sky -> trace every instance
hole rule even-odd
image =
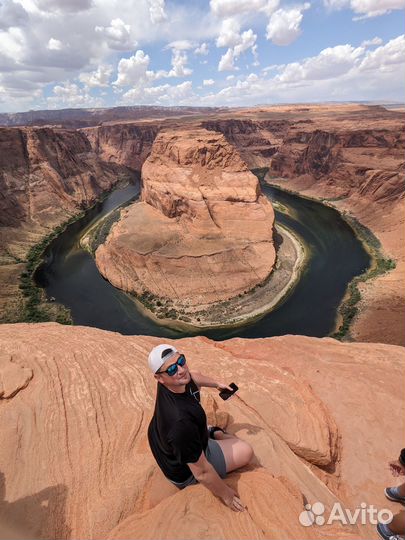
[[[404,0],[325,0],[297,2],[286,0],[0,0],[0,112],[14,112],[34,109],[89,108],[130,105],[183,106],[248,106],[283,103],[339,101],[404,101],[405,73]]]

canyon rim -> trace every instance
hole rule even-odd
[[[367,539],[398,540],[405,535],[405,514],[383,489],[401,484],[387,464],[397,458],[405,441],[405,137],[403,0],[295,2],[288,0],[121,0],[0,0],[0,539],[86,540]],[[205,423],[221,428],[211,442],[228,474],[198,473],[198,465],[175,462],[181,478],[193,470],[200,481],[180,490],[163,473],[151,431],[161,429],[158,401],[164,392],[172,405],[182,399],[173,423],[190,408],[202,419],[201,438],[206,439]],[[173,367],[149,371],[150,349],[163,343],[183,354],[167,360]],[[189,368],[196,383],[209,376],[198,393],[191,383],[175,396]],[[230,399],[222,400],[219,391],[232,382],[240,388]],[[235,492],[245,509],[235,513]],[[395,515],[384,530],[377,522]],[[341,519],[329,519],[338,507]],[[240,458],[246,466],[232,468]]]

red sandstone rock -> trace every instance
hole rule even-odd
[[[113,284],[125,290],[141,294],[145,291],[159,297],[173,300],[184,309],[205,306],[240,294],[266,279],[272,270],[275,260],[273,241],[274,212],[270,203],[261,193],[257,178],[249,171],[237,152],[221,134],[200,129],[196,130],[160,132],[153,145],[152,153],[143,165],[141,203],[135,203],[121,213],[121,221],[114,226],[106,242],[96,251],[96,262],[102,274]]]
[[[24,260],[31,246],[37,243],[53,229],[96,201],[103,191],[109,190],[124,175],[128,175],[128,170],[121,166],[100,161],[91,148],[89,141],[83,133],[73,130],[42,128],[0,128],[0,265],[4,264],[0,269],[0,320],[14,317],[18,319],[20,309],[14,306],[15,299],[18,295],[18,285],[19,275],[24,268],[20,261]]]
[[[403,325],[405,310],[405,279],[403,160],[404,142],[403,113],[379,107],[352,105],[331,105],[287,106],[215,111],[196,111],[200,116],[181,119],[181,125],[197,125],[223,133],[250,168],[270,166],[270,177],[282,176],[281,185],[317,198],[340,198],[332,203],[339,209],[351,213],[378,237],[386,256],[396,260],[396,269],[362,286],[361,310],[354,323],[352,334],[358,340],[391,342],[405,344]],[[4,299],[15,297],[18,276],[24,267],[18,260],[24,257],[29,247],[48,232],[46,225],[60,223],[66,216],[66,207],[70,215],[93,200],[94,193],[111,185],[113,181],[107,172],[114,163],[140,168],[148,153],[159,127],[179,127],[180,119],[160,119],[140,122],[117,122],[83,130],[77,135],[69,135],[67,130],[45,128],[32,137],[42,141],[42,147],[54,148],[51,153],[59,156],[55,173],[46,166],[36,164],[32,182],[29,174],[31,158],[26,149],[26,129],[0,129],[0,219],[2,227],[0,241],[0,310],[5,311]],[[122,109],[94,113],[66,112],[45,115],[41,121],[70,122],[79,125],[122,118]],[[57,172],[62,158],[72,170],[62,181]],[[42,222],[30,220],[31,198]],[[81,139],[85,133],[93,149]],[[145,111],[129,111],[128,115],[141,114]],[[15,314],[11,313],[8,320],[15,320]],[[151,117],[160,112],[150,110]],[[28,114],[28,123],[35,120]],[[22,117],[10,119],[21,122]],[[71,183],[74,191],[69,191]]]
[[[146,367],[148,351],[160,340],[151,337],[127,336],[84,327],[68,327],[55,324],[0,325],[1,381],[9,381],[8,363],[30,374],[27,384],[7,399],[0,399],[0,524],[20,538],[188,538],[192,539],[241,538],[374,538],[374,526],[342,526],[302,527],[298,520],[305,503],[322,502],[328,510],[337,501],[352,511],[363,502],[382,508],[398,509],[384,497],[383,487],[396,484],[386,465],[403,444],[405,406],[402,384],[405,355],[402,347],[371,344],[343,344],[334,340],[289,336],[256,340],[236,339],[224,342],[214,342],[202,337],[175,341],[177,347],[186,353],[190,370],[199,370],[223,381],[235,381],[240,388],[237,395],[223,403],[215,389],[202,389],[203,403],[209,422],[220,425],[252,444],[256,455],[248,468],[228,475],[226,482],[237,490],[249,511],[236,515],[199,484],[178,492],[161,474],[148,449],[146,430],[153,412],[156,382]]]

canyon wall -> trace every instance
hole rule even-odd
[[[122,123],[84,129],[82,131],[89,140],[93,150],[99,157],[103,161],[120,164],[139,171],[151,150],[153,142],[157,134],[161,127],[159,123]]]
[[[117,287],[140,295],[149,293],[159,298],[173,301],[184,310],[205,308],[210,304],[237,296],[265,280],[271,272],[275,261],[273,238],[274,213],[270,202],[262,195],[258,180],[249,170],[236,151],[221,134],[193,128],[186,130],[163,130],[156,138],[150,155],[143,165],[141,200],[122,211],[120,221],[114,225],[105,243],[96,252],[97,265],[102,274]]]
[[[376,120],[374,128],[360,129],[343,125],[309,131],[296,130],[284,139],[283,144],[272,158],[268,175],[270,182],[306,195],[325,200],[343,213],[347,213],[371,230],[379,242],[384,256],[395,261],[396,267],[388,273],[359,284],[362,297],[360,304],[360,314],[355,320],[351,333],[356,340],[373,341],[377,340],[388,343],[405,344],[405,331],[402,322],[405,316],[405,209],[405,185],[404,162],[405,132],[402,126],[390,120],[381,121]]]
[[[323,200],[350,214],[370,229],[381,243],[384,255],[396,261],[396,268],[388,273],[361,285],[362,299],[360,314],[354,323],[353,336],[360,340],[405,343],[402,321],[405,314],[405,296],[403,282],[405,277],[404,228],[405,224],[403,158],[404,142],[403,113],[378,107],[351,105],[317,106],[318,105],[265,107],[261,108],[198,112],[199,117],[185,116],[181,119],[146,119],[135,122],[112,122],[78,131],[49,128],[0,129],[1,160],[0,177],[1,261],[9,267],[0,266],[0,281],[7,296],[17,290],[10,285],[10,271],[13,267],[22,270],[26,249],[48,232],[47,219],[52,224],[62,222],[62,215],[89,204],[95,194],[113,184],[120,172],[114,174],[114,165],[140,170],[160,129],[176,129],[187,126],[199,126],[222,133],[237,150],[249,168],[269,167],[268,180],[285,188]]]
[[[16,538],[145,538],[204,539],[281,538],[298,539],[369,538],[377,536],[373,525],[331,525],[302,527],[298,519],[306,503],[322,502],[326,506],[325,518],[336,501],[353,512],[362,503],[397,511],[399,506],[386,500],[382,489],[394,482],[386,462],[396,458],[405,438],[403,422],[397,420],[405,416],[405,399],[402,389],[404,348],[372,344],[342,344],[335,340],[288,336],[255,340],[236,339],[217,343],[202,337],[177,340],[174,345],[187,355],[189,368],[209,375],[219,381],[236,381],[240,392],[224,403],[215,389],[202,388],[201,395],[209,423],[219,425],[253,445],[255,455],[249,467],[226,476],[226,482],[237,491],[249,510],[236,515],[200,484],[179,491],[165,479],[153,459],[147,443],[147,428],[153,412],[156,382],[146,366],[148,352],[160,339],[140,336],[126,336],[90,328],[62,326],[52,323],[32,325],[0,325],[0,533],[13,531]]]
[[[385,258],[394,260],[396,267],[387,273],[359,285],[362,297],[358,314],[352,326],[351,335],[357,340],[405,344],[405,330],[403,324],[405,313],[405,200],[404,150],[405,146],[404,113],[388,111],[381,107],[349,106],[310,106],[306,108],[284,106],[261,110],[260,114],[247,110],[239,114],[245,118],[236,121],[232,118],[207,122],[211,129],[219,130],[239,149],[251,168],[267,166],[269,170],[266,178],[268,182],[304,195],[320,199],[355,218],[375,235]],[[374,239],[369,240],[375,245]]]
[[[23,263],[30,248],[56,227],[95,202],[103,192],[109,190],[121,179],[131,177],[132,173],[127,168],[117,164],[104,162],[94,153],[86,136],[80,131],[50,128],[0,128],[0,283],[0,320],[18,318],[19,302],[18,278],[24,267]]]

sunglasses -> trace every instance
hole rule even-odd
[[[175,363],[169,365],[167,369],[162,371],[158,371],[155,373],[159,374],[166,373],[170,376],[172,376],[176,374],[178,370],[178,366],[184,366],[186,363],[186,359],[184,355],[185,354],[181,354]]]

